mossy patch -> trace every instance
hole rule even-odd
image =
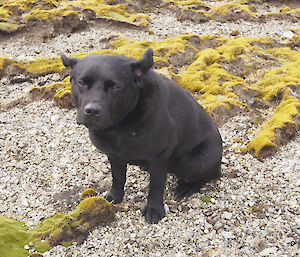
[[[24,247],[28,242],[29,238],[29,235],[27,231],[28,229],[23,222],[20,222],[13,219],[2,216],[0,216],[0,256],[3,257],[23,257],[28,256],[28,250],[25,250]]]
[[[0,32],[12,33],[13,32],[17,31],[19,27],[17,24],[15,24],[7,22],[0,22]]]
[[[0,216],[0,257],[24,257],[28,256],[28,250],[23,249],[29,242],[33,243],[33,248],[40,252],[44,252],[57,245],[61,244],[68,247],[73,241],[82,242],[87,235],[88,231],[100,224],[105,224],[115,220],[115,211],[110,203],[101,197],[96,196],[92,197],[87,197],[79,204],[75,210],[65,215],[58,213],[51,217],[45,219],[30,231],[23,223],[6,217]]]
[[[235,13],[239,13],[243,12],[249,15],[249,16],[254,15],[256,15],[256,12],[251,11],[248,4],[241,4],[237,2],[233,2],[235,3],[230,3],[219,6],[216,7],[211,9],[209,12],[210,15],[215,18],[217,17],[221,17],[230,14]]]
[[[75,27],[84,26],[89,19],[103,19],[112,20],[133,25],[136,26],[147,27],[149,22],[149,16],[142,14],[137,14],[133,13],[127,9],[127,4],[110,4],[103,0],[78,0],[70,1],[64,0],[60,1],[52,0],[41,0],[37,1],[25,0],[17,0],[13,1],[9,0],[2,0],[0,8],[0,21],[3,21],[2,28],[5,24],[5,30],[14,31],[16,30],[18,25],[26,26],[34,21],[45,22],[52,25],[57,29],[60,27],[70,26],[70,31]]]
[[[31,98],[42,98],[40,97],[47,98],[53,98],[55,102],[59,105],[63,107],[73,107],[74,105],[71,99],[70,100],[71,91],[71,87],[70,78],[68,75],[62,82],[54,83],[55,84],[45,86],[37,87],[32,88],[29,92]]]
[[[43,257],[43,255],[39,253],[32,253],[32,255],[31,253],[29,257]]]
[[[244,1],[231,1],[230,3],[226,3],[214,6],[202,1],[194,0],[183,1],[181,0],[166,0],[163,2],[173,4],[179,7],[183,13],[187,11],[191,19],[195,20],[194,16],[193,14],[205,17],[207,20],[211,19],[215,19],[225,21],[229,21],[239,19],[245,19],[249,20],[250,19],[257,18],[257,11],[255,5],[250,5]],[[201,19],[202,22],[206,20]]]
[[[287,141],[298,130],[300,126],[300,122],[296,122],[296,117],[300,117],[299,113],[300,107],[300,100],[296,98],[289,96],[287,91],[283,100],[276,109],[272,116],[269,120],[262,124],[260,128],[258,133],[255,138],[247,143],[247,151],[253,152],[256,157],[262,157],[271,153],[276,149],[278,141]],[[288,130],[283,130],[288,127]],[[281,131],[281,133],[278,132]]]
[[[110,203],[101,197],[95,196],[86,198],[79,204],[75,210],[65,215],[58,213],[52,217],[46,219],[30,231],[30,239],[34,244],[34,248],[41,252],[47,251],[54,246],[60,244],[67,246],[75,241],[80,242],[85,238],[89,230],[93,228],[97,225],[103,223],[111,222],[115,220],[115,213],[111,203]]]
[[[280,99],[283,94],[285,90],[291,87],[299,87],[300,83],[300,72],[299,74],[300,66],[300,52],[294,51],[289,48],[282,48],[278,49],[274,48],[267,51],[267,52],[280,59],[278,61],[282,63],[281,67],[273,69],[266,73],[262,80],[255,85],[255,88],[260,91],[263,100],[265,101],[267,100]]]
[[[211,196],[205,196],[207,197],[202,197],[201,200],[205,203],[210,203],[212,198]]]
[[[179,0],[164,0],[165,4],[172,4],[178,7],[179,7],[179,12],[178,10],[177,18],[182,21],[183,20],[191,20],[197,22],[205,22],[213,18],[209,15],[208,11],[211,7],[207,4],[202,1],[196,0],[183,0],[185,1]]]
[[[8,58],[4,56],[0,56],[0,74],[1,76],[1,71],[4,69],[5,65],[9,63],[10,62]]]
[[[245,82],[240,78],[227,72],[218,62],[222,59],[222,55],[218,51],[214,49],[209,48],[199,52],[197,56],[195,61],[187,67],[187,71],[183,73],[178,75],[177,82],[182,86],[186,88],[191,91],[195,91],[200,92],[199,98],[203,100],[202,104],[207,110],[211,111],[221,105],[229,108],[233,105],[242,105],[238,98],[233,92],[233,87],[237,85],[241,85]]]
[[[300,8],[293,9],[287,6],[280,8],[278,12],[268,12],[264,10],[265,9],[260,7],[265,5],[262,3],[253,4],[253,1],[243,0],[235,0],[225,1],[217,5],[210,5],[208,1],[192,0],[164,0],[165,3],[174,5],[178,7],[180,11],[178,15],[179,20],[184,20],[189,19],[197,22],[204,22],[212,19],[217,20],[222,22],[231,21],[235,21],[239,19],[245,20],[256,21],[264,21],[265,18],[278,18],[278,16],[288,19],[294,15],[300,16]]]
[[[29,255],[28,250],[25,250],[24,246],[29,245],[37,251],[40,252],[44,252],[59,244],[66,246],[71,245],[74,241],[81,243],[86,237],[88,232],[96,226],[102,224],[106,224],[115,220],[115,208],[113,208],[112,204],[103,198],[95,195],[95,190],[91,188],[83,192],[82,197],[83,199],[74,211],[72,211],[65,215],[61,213],[58,213],[51,217],[43,219],[37,226],[30,230],[26,227],[24,223],[0,215],[0,257],[25,257]]]
[[[287,6],[287,7],[280,8],[279,12],[280,10],[280,14],[281,13],[291,12],[293,10],[291,8]]]
[[[34,76],[38,76],[45,75],[53,73],[57,73],[61,72],[64,68],[63,64],[61,63],[60,58],[40,58],[42,59],[37,59],[33,61],[26,62],[26,61],[22,63],[21,61],[16,62],[15,65],[21,69],[23,69],[27,72]]]
[[[88,188],[86,189],[82,192],[81,197],[83,199],[90,197],[96,196],[97,194],[96,190],[93,188]]]

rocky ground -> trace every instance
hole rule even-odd
[[[147,173],[134,166],[129,166],[124,202],[115,222],[92,230],[82,244],[73,243],[70,247],[57,246],[42,255],[47,256],[223,256],[298,256],[300,243],[300,211],[299,207],[300,169],[300,136],[298,131],[292,139],[272,156],[260,161],[248,153],[244,154],[236,149],[240,143],[235,139],[243,137],[251,127],[253,117],[246,113],[238,113],[219,127],[224,143],[224,154],[221,179],[208,185],[199,192],[186,200],[176,201],[173,192],[176,185],[176,179],[169,175],[165,198],[166,217],[158,224],[148,225],[141,216],[141,210],[145,204],[149,177]],[[109,172],[110,166],[106,156],[98,152],[89,140],[86,128],[77,125],[75,121],[76,109],[59,108],[52,100],[36,99],[28,103],[10,107],[0,112],[0,215],[11,217],[24,222],[31,229],[44,218],[52,215],[59,211],[65,213],[75,208],[80,200],[80,192],[92,185],[102,195],[110,188],[111,180]],[[151,19],[148,30],[113,22],[95,22],[88,27],[75,33],[65,33],[56,35],[51,40],[43,41],[42,31],[36,33],[26,31],[18,34],[0,38],[0,55],[25,60],[47,56],[52,57],[61,52],[69,54],[91,51],[106,47],[105,39],[110,36],[121,35],[133,40],[156,40],[191,33],[202,35],[219,34],[230,39],[234,30],[242,36],[253,37],[271,36],[281,40],[290,36],[287,32],[300,27],[300,19],[238,20],[225,22],[213,20],[205,23],[198,23],[192,20],[178,21],[178,13],[172,9],[157,9],[148,14]],[[12,81],[8,76],[0,77],[0,100],[3,106],[24,94],[34,86],[50,85],[62,79],[57,73],[24,80],[22,76]],[[275,11],[285,5],[271,2],[268,8]],[[26,246],[31,254],[35,247]],[[216,0],[209,3],[217,4]]]

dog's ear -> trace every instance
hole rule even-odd
[[[68,58],[65,54],[61,53],[60,55],[62,62],[65,67],[69,67],[73,68],[75,64],[80,60],[76,58]]]
[[[147,73],[149,69],[153,66],[154,63],[153,58],[153,51],[150,47],[149,49],[147,49],[143,55],[143,56],[142,60],[138,61],[133,61],[131,64],[133,71],[134,74],[136,78],[140,79],[143,75]]]

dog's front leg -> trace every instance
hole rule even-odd
[[[105,195],[105,199],[109,201],[114,203],[118,203],[122,202],[124,195],[124,187],[126,180],[126,175],[127,163],[114,157],[109,157],[110,165],[111,163],[112,180],[112,184],[110,192]]]
[[[156,159],[149,162],[150,176],[149,192],[148,196],[147,203],[142,213],[148,223],[156,223],[160,220],[165,216],[165,211],[163,202],[163,198],[166,181],[167,173],[167,160]]]

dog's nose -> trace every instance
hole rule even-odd
[[[84,111],[85,115],[89,115],[90,117],[90,115],[99,116],[101,113],[102,109],[100,105],[96,103],[89,103],[84,107]]]

